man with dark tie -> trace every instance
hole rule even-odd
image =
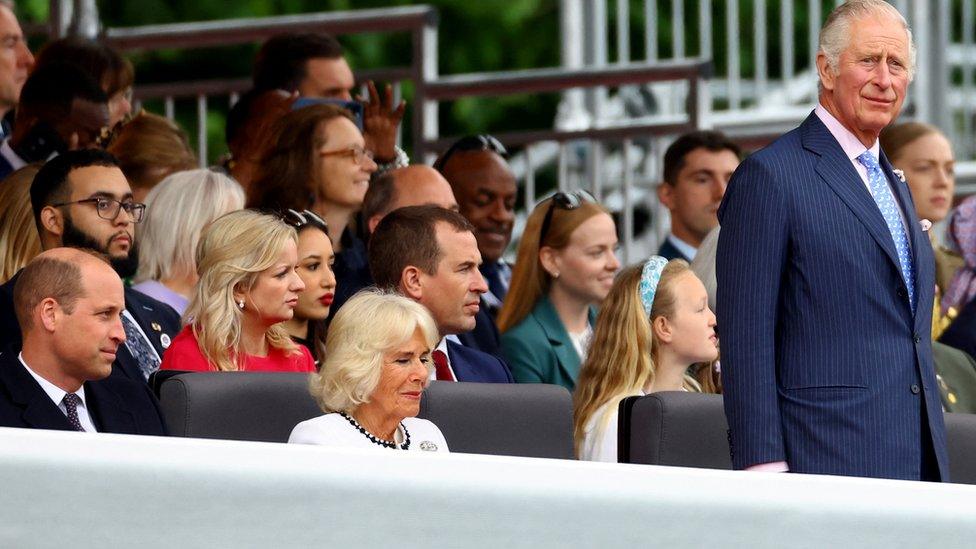
[[[512,382],[513,378],[506,364],[496,356],[462,345],[456,335],[473,330],[480,307],[480,297],[488,288],[478,269],[481,259],[470,223],[456,212],[435,206],[412,206],[391,211],[377,226],[370,239],[369,264],[374,281],[379,288],[395,291],[424,305],[430,311],[442,338],[432,355],[435,365],[434,378],[447,381]]]
[[[19,352],[8,347],[0,353],[0,426],[10,427],[156,435],[167,434],[158,404],[145,382],[110,375],[117,351],[127,338],[120,319],[125,305],[122,281],[104,257],[94,252],[69,248],[58,248],[44,252],[30,262],[20,273],[14,289],[14,304],[19,322],[23,329],[23,345]]]
[[[816,62],[820,80],[819,105],[799,127],[745,160],[732,177],[719,213],[721,224],[716,263],[718,326],[721,334],[723,387],[734,468],[903,479],[947,481],[948,471],[945,432],[930,338],[935,263],[929,239],[922,232],[907,185],[893,170],[878,143],[879,132],[898,116],[914,71],[914,50],[909,26],[895,8],[882,0],[851,0],[837,7],[823,24]]]
[[[31,203],[43,250],[61,247],[90,248],[106,255],[118,275],[124,278],[133,275],[138,261],[134,225],[142,220],[146,206],[133,201],[131,188],[113,156],[97,148],[66,152],[48,161],[36,175],[31,187]],[[125,288],[125,308],[122,313],[122,321],[127,338],[118,353],[114,374],[145,382],[151,374],[159,368],[162,354],[180,329],[179,315],[170,307],[137,291]],[[0,288],[0,346],[20,346],[21,330],[14,312],[12,297],[18,274]],[[178,215],[178,212],[158,212],[159,215]]]

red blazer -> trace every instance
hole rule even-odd
[[[207,372],[216,370],[203,354],[190,326],[186,326],[173,340],[169,348],[165,351],[160,369],[164,370],[195,371]],[[270,349],[268,356],[262,357],[251,355],[244,355],[244,364],[241,370],[255,372],[316,372],[313,358],[306,347],[299,345],[294,352],[287,354],[283,351],[275,348]]]

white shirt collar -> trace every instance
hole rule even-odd
[[[863,143],[825,108],[822,104],[818,103],[814,110],[814,112],[825,125],[830,133],[835,138],[851,161],[856,161],[859,156],[866,150],[870,150],[876,159],[880,159],[880,141],[876,139],[871,147],[865,147]]]
[[[18,356],[21,363],[27,371],[38,383],[42,389],[57,406],[61,406],[67,392],[52,383],[38,374],[30,368],[24,360],[21,352]],[[83,384],[75,393],[81,400],[87,409],[87,403]]]
[[[674,234],[668,234],[667,238],[672,245],[690,261],[694,259],[697,252],[697,248],[675,236]]]
[[[13,171],[17,170],[27,165],[27,163],[14,151],[10,145],[10,139],[8,136],[0,145],[0,154],[11,166]]]

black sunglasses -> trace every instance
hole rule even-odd
[[[478,151],[492,151],[504,158],[508,158],[508,153],[502,143],[492,136],[487,134],[466,136],[453,143],[449,149],[434,163],[433,168],[439,171],[444,167],[451,156],[457,152]]]
[[[327,224],[325,220],[313,212],[306,210],[299,212],[293,209],[287,209],[281,217],[284,222],[293,227],[299,232],[304,228],[309,226],[320,229],[328,236],[329,233]]]
[[[584,190],[578,190],[569,193],[563,192],[556,192],[549,200],[549,205],[541,227],[539,242],[541,247],[550,228],[555,207],[558,207],[564,210],[573,210],[578,208],[585,202],[596,203],[595,198],[588,192]]]

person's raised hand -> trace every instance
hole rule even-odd
[[[361,96],[356,99],[363,105],[363,131],[366,148],[374,152],[376,161],[381,164],[393,161],[396,157],[395,147],[398,127],[401,122],[405,112],[406,102],[402,100],[394,108],[392,85],[386,84],[382,100],[374,82],[370,81],[367,84],[369,95],[368,101]]]

